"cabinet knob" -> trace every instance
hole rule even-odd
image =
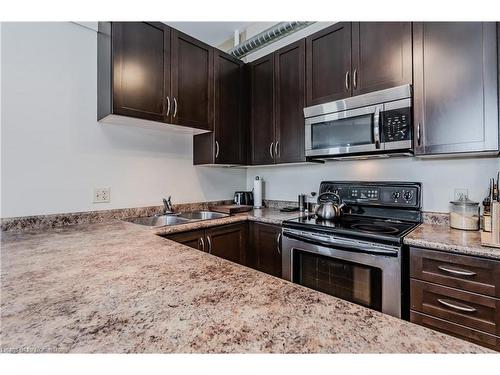
[[[269,150],[270,155],[271,159],[274,159],[273,150],[273,148],[274,142],[271,142]]]
[[[215,140],[216,148],[215,160],[216,159],[217,159],[219,155],[220,147],[219,149],[219,144],[217,140]]]
[[[346,91],[350,91],[350,73],[348,70],[345,75],[345,85]]]

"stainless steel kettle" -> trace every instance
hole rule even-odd
[[[318,196],[318,204],[316,208],[315,213],[319,218],[326,220],[331,220],[335,218],[340,217],[342,213],[342,209],[346,206],[342,201],[341,197],[337,193],[325,192]]]

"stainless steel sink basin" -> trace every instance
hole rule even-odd
[[[154,216],[148,217],[130,218],[125,220],[127,221],[136,224],[153,227],[172,225],[184,224],[189,222],[189,220],[185,218],[182,218],[178,216],[168,215],[161,216]]]
[[[169,215],[155,216],[145,217],[129,218],[124,220],[132,223],[152,227],[157,227],[175,225],[183,224],[191,222],[221,218],[230,216],[226,214],[208,211],[195,211],[193,212],[189,212],[183,213],[176,215]]]
[[[193,211],[195,212],[190,212],[182,213],[178,216],[185,218],[192,221],[197,221],[215,219],[221,218],[229,216],[229,215],[222,213],[213,212],[209,211]]]

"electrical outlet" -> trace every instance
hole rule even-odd
[[[456,188],[454,191],[454,200],[460,200],[463,196],[464,200],[467,196],[468,198],[468,189],[464,188]]]
[[[110,195],[110,188],[94,188],[93,203],[109,203],[111,198]]]

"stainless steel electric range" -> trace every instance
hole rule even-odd
[[[320,219],[312,215],[284,221],[282,237],[282,255],[283,277],[291,281],[334,296],[398,317],[405,317],[407,295],[405,281],[408,277],[402,277],[407,271],[406,251],[403,244],[403,237],[422,221],[421,205],[422,195],[420,183],[394,182],[345,182],[323,181],[318,192],[336,192],[348,206],[341,217],[331,221]]]

